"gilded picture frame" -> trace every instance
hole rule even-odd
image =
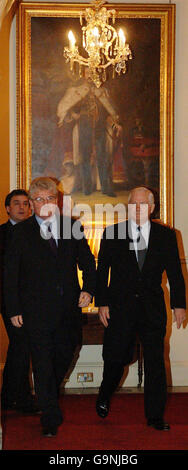
[[[173,225],[174,219],[173,173],[174,169],[174,71],[175,49],[175,4],[113,4],[104,5],[108,8],[114,8],[116,12],[115,26],[125,27],[127,40],[134,56],[129,62],[127,73],[121,77],[107,80],[104,84],[119,114],[124,137],[116,154],[116,169],[113,162],[115,196],[101,193],[96,187],[92,194],[84,194],[80,188],[72,193],[73,203],[103,204],[110,203],[115,205],[119,202],[127,201],[128,192],[132,187],[145,185],[153,189],[158,198],[158,211],[155,216],[163,223]],[[69,86],[76,89],[78,77],[71,75],[69,64],[65,63],[63,49],[68,43],[67,33],[71,25],[81,42],[81,27],[79,21],[80,13],[90,4],[42,3],[20,3],[17,20],[17,70],[18,74],[17,81],[17,186],[28,188],[33,177],[47,174],[60,180],[61,174],[56,174],[58,155],[63,155],[64,160],[71,155],[70,148],[65,152],[62,146],[66,142],[67,147],[69,129],[63,134],[58,134],[57,107],[65,93],[65,88]],[[89,226],[96,227],[98,222],[96,215]],[[138,125],[139,136],[135,142],[133,138]],[[93,242],[92,252],[97,252],[98,244]]]

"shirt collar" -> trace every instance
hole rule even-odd
[[[44,219],[43,219],[37,215],[35,213],[35,217],[39,225],[43,224],[41,223],[44,222]]]
[[[141,232],[146,242],[147,245],[149,241],[149,239],[151,224],[150,220],[147,220],[141,227]],[[135,244],[136,242],[139,234],[138,229],[139,225],[132,219],[131,220],[131,229],[132,237],[134,241]]]
[[[47,225],[51,224],[56,223],[56,218],[54,214],[53,216],[46,219],[44,219],[39,216],[35,214],[35,217],[39,225],[43,224],[42,223]]]
[[[10,218],[9,221],[10,221],[12,225],[16,225],[17,223],[17,222]]]
[[[147,230],[145,229],[150,229],[151,223],[149,219],[144,223],[144,224],[140,226],[142,231]],[[135,229],[135,231],[138,230],[139,225],[134,221],[136,220],[131,219],[131,225],[134,231]]]
[[[35,214],[35,217],[40,227],[40,232],[42,237],[46,239],[49,239],[49,235],[48,228],[50,224],[51,229],[52,230],[50,230],[52,234],[54,239],[57,240],[60,238],[59,231],[59,229],[58,220],[54,213],[54,215],[46,219],[45,220]]]

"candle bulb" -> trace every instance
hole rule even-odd
[[[86,47],[85,35],[85,31],[83,34],[83,39],[82,43],[84,48]]]
[[[119,32],[119,45],[122,49],[125,45],[125,37],[122,29],[120,29]]]
[[[73,51],[75,47],[75,43],[76,41],[73,33],[71,32],[73,31],[69,31],[68,36],[68,38],[70,42],[70,49]]]

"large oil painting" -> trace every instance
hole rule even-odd
[[[166,223],[173,223],[173,150],[174,38],[174,5],[137,5],[109,4],[110,8],[114,7],[117,13],[115,27],[123,29],[132,52],[132,59],[128,61],[126,74],[113,76],[109,73],[105,82],[98,89],[89,79],[86,68],[81,77],[77,70],[73,74],[65,60],[63,51],[68,42],[68,31],[73,29],[79,47],[82,52],[79,15],[85,4],[24,4],[20,5],[18,32],[19,54],[18,106],[17,110],[19,133],[18,138],[17,177],[18,185],[28,187],[31,179],[43,175],[53,176],[58,182],[59,188],[65,195],[71,195],[74,204],[90,204],[93,210],[95,204],[109,204],[127,203],[127,197],[130,189],[136,186],[146,186],[152,189],[158,201],[155,217]]]

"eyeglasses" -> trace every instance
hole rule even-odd
[[[45,202],[49,203],[53,203],[56,199],[56,196],[47,196],[46,198],[40,197],[36,197],[38,198],[33,199],[33,201],[38,203],[41,204],[45,204]]]

